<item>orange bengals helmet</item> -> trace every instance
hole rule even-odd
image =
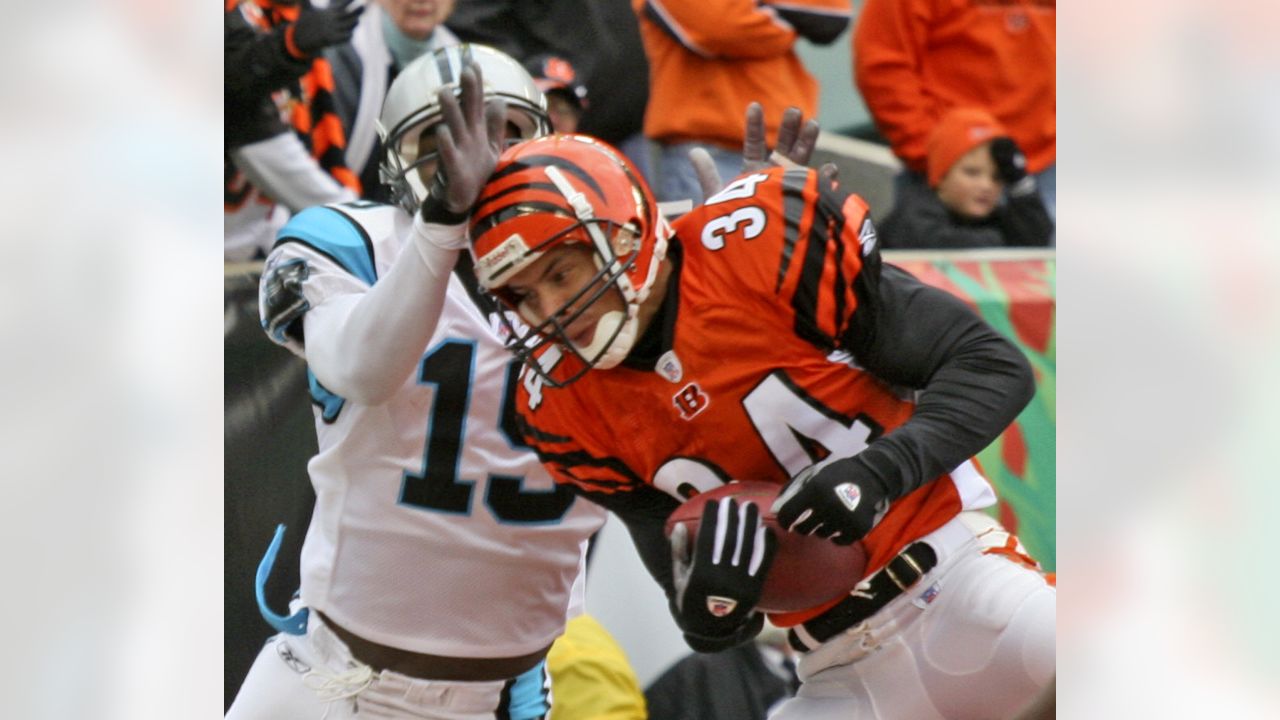
[[[503,288],[512,277],[553,248],[578,243],[592,249],[598,271],[593,280],[557,311],[530,328],[510,326],[512,351],[553,387],[568,384],[593,367],[605,369],[618,365],[637,340],[638,308],[647,298],[665,254],[671,232],[643,178],[620,152],[600,141],[582,135],[554,135],[521,143],[504,152],[472,211],[470,233],[476,273],[481,286],[519,314],[520,302]],[[626,310],[607,313],[598,321],[592,341],[583,347],[569,341],[565,328],[608,291],[620,293]],[[551,373],[553,364],[565,353],[579,360],[576,371]],[[540,363],[532,353],[548,341],[556,343],[560,352],[542,354]],[[578,302],[578,310],[568,312]]]

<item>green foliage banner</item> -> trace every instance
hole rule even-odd
[[[991,325],[1014,341],[1028,358],[1036,376],[1037,393],[1013,425],[977,457],[980,467],[996,488],[999,500],[994,512],[1008,530],[1016,532],[1028,551],[1049,572],[1056,567],[1056,400],[1055,396],[1056,308],[1056,261],[1052,259],[968,260],[896,260],[890,255],[888,261],[913,273],[924,282],[945,289],[963,299]]]

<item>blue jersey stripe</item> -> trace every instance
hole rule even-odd
[[[321,385],[313,372],[308,367],[307,374],[308,382],[313,404],[319,406],[322,411],[322,418],[325,423],[333,423],[337,418],[345,402],[345,399],[333,393]]]
[[[544,717],[550,708],[546,678],[546,660],[514,679],[509,687],[509,697],[508,716],[513,720],[528,720]]]
[[[277,244],[290,241],[297,241],[309,246],[331,258],[354,276],[371,285],[376,281],[376,273],[372,244],[364,230],[346,215],[331,207],[319,206],[306,209],[291,218],[277,235]]]

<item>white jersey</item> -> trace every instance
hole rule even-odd
[[[522,444],[510,403],[517,369],[483,309],[487,299],[471,294],[456,272],[452,274],[441,318],[414,372],[387,403],[363,406],[330,393],[309,373],[320,450],[307,466],[318,499],[301,554],[301,600],[347,629],[371,641],[416,652],[459,657],[511,657],[540,650],[561,633],[583,563],[586,539],[602,525],[605,511],[555,485],[532,452]],[[412,218],[397,207],[363,202],[309,208],[289,221],[267,263],[267,274],[292,262],[309,308],[344,294],[364,292],[385,273],[406,245]]]

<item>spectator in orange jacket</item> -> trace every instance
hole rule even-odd
[[[739,175],[742,167],[741,143],[745,133],[744,110],[752,100],[762,103],[770,145],[776,140],[778,120],[788,106],[797,106],[807,118],[817,114],[818,83],[804,67],[793,48],[798,36],[820,44],[832,43],[848,25],[851,13],[849,0],[788,0],[784,2],[745,0],[631,0],[640,21],[641,36],[650,67],[650,93],[644,121],[644,134],[658,145],[658,171],[653,176],[659,201],[690,199],[699,204],[703,197],[687,152],[694,147],[704,147],[711,155],[724,181]]]
[[[947,109],[961,105],[987,108],[1027,155],[1028,172],[1037,175],[1041,194],[1052,217],[1055,212],[1056,186],[1056,62],[1055,0],[947,0],[867,0],[861,11],[853,42],[855,82],[880,132],[888,139],[895,153],[913,173],[922,174],[926,171],[926,138]]]

